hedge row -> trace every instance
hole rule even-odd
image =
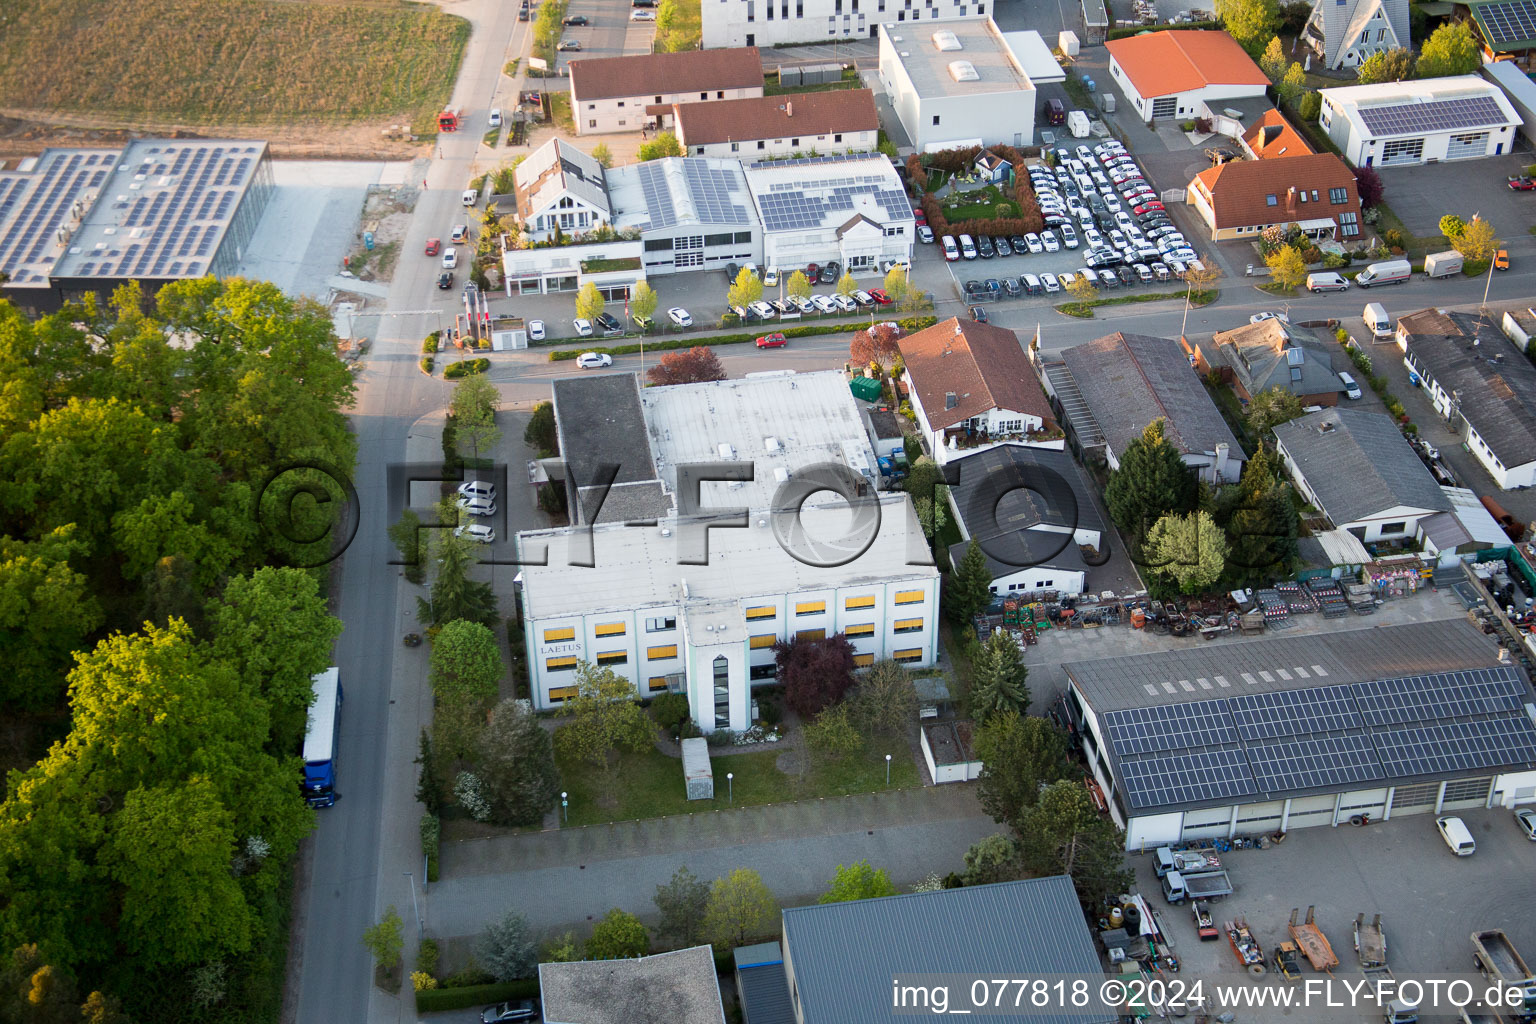
[[[686,349],[698,346],[716,346],[754,342],[761,332],[685,339],[647,343],[643,347],[650,351],[660,351]],[[638,353],[642,347],[639,343],[555,351],[549,354],[549,361],[568,361],[585,352],[595,352],[614,356]],[[787,338],[805,337],[841,333],[854,329],[859,325],[846,322],[782,328],[776,333],[781,333]],[[921,316],[897,320],[904,334],[927,328],[938,322],[935,316]]]
[[[535,978],[502,983],[422,990],[415,993],[417,1012],[422,1013],[465,1008],[485,1004],[491,1004],[513,999],[536,998],[540,995],[539,981]]]
[[[445,379],[454,379],[484,372],[490,368],[490,360],[486,357],[467,360],[461,360],[450,364],[445,367],[443,375]]]

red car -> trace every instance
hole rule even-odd
[[[867,292],[877,305],[885,305],[891,302],[884,290],[879,288],[873,288]]]
[[[439,238],[429,238],[426,243],[425,252],[426,256],[436,256],[440,253],[441,241]]]
[[[1526,191],[1536,190],[1536,179],[1526,176],[1508,178],[1508,187],[1513,190]]]
[[[926,213],[922,208],[918,207],[913,208],[914,219],[917,224],[926,224]]]
[[[817,283],[820,272],[820,267],[817,263],[812,263],[805,268],[804,272],[808,280],[813,284]]]
[[[1135,207],[1133,212],[1139,217],[1152,212],[1165,212],[1165,207],[1161,202],[1153,201]]]
[[[783,347],[787,340],[784,334],[776,332],[756,338],[756,347],[763,348]]]

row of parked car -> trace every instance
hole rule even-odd
[[[1095,268],[1084,267],[1072,272],[1031,274],[979,280],[967,280],[963,285],[967,302],[994,300],[1006,296],[1015,298],[1023,296],[1057,293],[1070,286],[1076,278],[1081,277],[1096,287],[1107,289],[1136,286],[1172,280],[1172,269],[1160,261],[1149,265],[1140,264]]]

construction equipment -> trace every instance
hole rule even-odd
[[[1239,962],[1251,975],[1261,975],[1266,972],[1264,951],[1244,919],[1240,917],[1226,923],[1226,929],[1231,947]]]
[[[1193,917],[1200,941],[1211,941],[1220,938],[1220,930],[1215,926],[1213,916],[1206,901],[1202,900],[1196,900],[1191,903]]]
[[[1360,965],[1364,971],[1374,971],[1387,968],[1387,941],[1381,925],[1381,914],[1376,914],[1371,922],[1367,923],[1363,912],[1358,914],[1354,926],[1354,945]]]
[[[440,132],[453,132],[458,130],[463,113],[457,108],[447,108],[438,114],[438,128]]]
[[[1295,943],[1287,941],[1282,941],[1277,946],[1273,955],[1274,968],[1287,980],[1295,980],[1300,977],[1299,951]]]
[[[1303,923],[1298,926],[1297,919],[1300,908],[1293,908],[1289,924],[1289,934],[1315,970],[1330,972],[1332,968],[1339,966],[1340,962],[1323,932],[1314,922],[1314,906],[1309,906]]]

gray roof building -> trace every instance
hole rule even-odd
[[[725,1018],[710,946],[697,947],[632,959],[539,964],[539,976],[544,1024],[724,1024]]]
[[[573,525],[655,519],[671,512],[671,499],[665,494],[648,444],[637,376],[631,373],[560,378],[553,382],[553,401],[561,458],[565,461],[567,496]],[[611,487],[604,497],[602,478],[612,471]]]
[[[881,1024],[891,1020],[892,975],[949,973],[988,976],[1099,975],[1103,972],[1070,878],[1064,875],[987,885],[786,909],[783,914],[785,948],[791,991],[798,1000],[801,1024]],[[1045,1011],[990,1016],[993,1021],[1038,1024],[1111,1024],[1116,1016]]]
[[[789,993],[782,949],[777,941],[736,948],[733,953],[738,999],[745,1024],[796,1024],[792,1000]]]
[[[1337,408],[1316,412],[1277,426],[1274,430],[1278,447],[1302,490],[1309,495],[1339,528],[1401,507],[1425,513],[1450,511],[1451,504],[1433,476],[1412,449],[1389,416],[1383,413]]]
[[[1233,483],[1239,477],[1243,451],[1178,342],[1169,339],[1119,332],[1064,351],[1061,357],[1081,396],[1095,431],[1073,426],[1080,438],[1097,432],[1107,443],[1112,467],[1118,465],[1118,457],[1155,419],[1165,419],[1165,435],[1185,456],[1188,462],[1205,476]]]
[[[1272,388],[1278,388],[1304,398],[1327,396],[1335,399],[1343,386],[1332,365],[1332,353],[1305,328],[1289,327],[1276,317],[1215,334],[1212,339],[1218,355],[1231,367],[1243,392],[1250,397]]]

